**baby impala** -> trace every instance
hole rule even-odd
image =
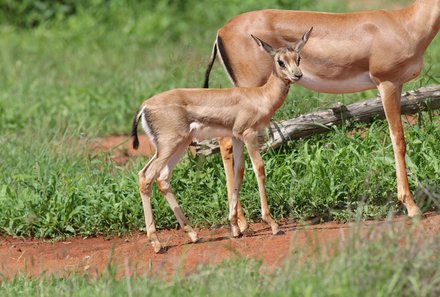
[[[266,83],[262,87],[218,89],[176,89],[157,94],[143,103],[134,117],[132,128],[133,146],[136,150],[139,145],[137,128],[140,121],[156,152],[139,174],[139,189],[143,204],[147,233],[155,252],[161,251],[162,246],[157,236],[151,205],[152,184],[155,180],[159,188],[172,209],[180,225],[194,243],[198,240],[197,234],[189,224],[170,188],[170,180],[171,174],[177,163],[194,138],[200,140],[221,137],[233,137],[234,170],[235,174],[234,187],[229,213],[232,235],[237,238],[241,233],[237,223],[237,199],[243,178],[242,174],[244,166],[244,145],[246,145],[258,183],[262,212],[262,219],[271,226],[273,235],[281,232],[278,225],[270,215],[266,197],[264,164],[258,148],[258,134],[267,127],[274,113],[284,102],[291,84],[303,77],[300,68],[300,51],[307,42],[312,28],[294,43],[277,49],[256,37],[252,36],[259,48],[255,47],[255,51],[264,50],[273,62],[273,71]]]

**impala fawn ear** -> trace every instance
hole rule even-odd
[[[258,45],[261,48],[265,51],[271,56],[273,57],[274,56],[276,52],[273,48],[272,46],[267,43],[263,41],[257,37],[251,34],[252,37]]]
[[[313,29],[313,27],[311,27],[302,37],[302,38],[297,41],[294,47],[294,49],[298,54],[307,42],[309,38],[309,36]]]

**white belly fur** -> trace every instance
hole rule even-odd
[[[229,129],[219,126],[209,126],[201,124],[201,123],[194,122],[190,124],[190,131],[193,137],[194,140],[195,138],[198,142],[199,141],[216,138],[219,137],[231,137],[233,132]]]
[[[325,79],[319,78],[303,70],[303,76],[297,83],[305,88],[320,92],[329,93],[353,93],[365,90],[372,89],[376,87],[370,77],[368,72],[363,73],[359,75],[342,80],[335,80]]]

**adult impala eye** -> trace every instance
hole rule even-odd
[[[279,60],[277,61],[278,65],[282,68],[285,68],[285,63],[283,61]]]

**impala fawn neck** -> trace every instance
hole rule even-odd
[[[279,77],[274,70],[271,74],[267,81],[264,85],[260,87],[262,98],[266,99],[270,104],[273,111],[274,112],[283,104],[286,98],[290,88],[292,82],[284,78]]]

